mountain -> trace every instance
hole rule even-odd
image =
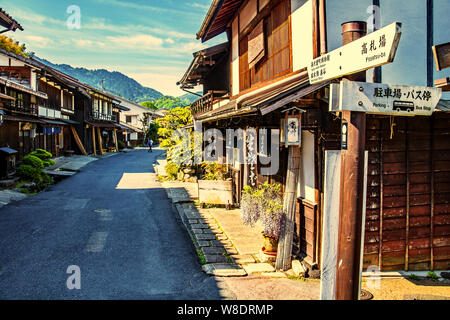
[[[104,69],[91,70],[84,68],[75,68],[66,64],[54,64],[47,60],[34,57],[37,60],[59,71],[67,74],[79,80],[80,81],[98,89],[102,89],[101,81],[104,80],[103,84],[104,90],[132,101],[139,103],[145,101],[155,101],[165,96],[162,93],[150,88],[143,86],[133,79],[117,71],[111,72]]]
[[[179,99],[184,100],[188,100],[190,104],[191,103],[192,103],[199,99],[203,94],[203,92],[199,91],[201,92],[196,92],[198,95],[193,94],[189,93],[187,93],[179,97]],[[199,95],[201,96],[198,96]]]

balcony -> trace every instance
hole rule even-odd
[[[194,118],[195,118],[200,115],[213,110],[215,104],[221,101],[228,99],[227,91],[210,91],[202,97],[191,104],[191,112]]]
[[[39,108],[36,104],[31,103],[27,104],[19,104],[17,100],[15,103],[7,102],[0,102],[0,107],[7,110],[18,113],[23,114],[29,115],[38,116],[38,112]]]
[[[116,122],[116,116],[107,114],[105,114],[97,112],[92,112],[89,117],[90,120],[96,120],[105,121]]]

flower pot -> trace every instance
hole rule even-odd
[[[266,253],[276,253],[278,248],[278,240],[272,237],[267,236],[263,235],[264,239],[264,244],[263,251]]]

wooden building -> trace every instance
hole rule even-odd
[[[325,151],[341,149],[342,114],[329,112],[330,85],[339,79],[310,85],[307,68],[313,59],[327,54],[330,31],[330,25],[340,30],[342,21],[333,20],[334,11],[328,11],[324,0],[244,0],[214,1],[196,37],[204,42],[226,32],[228,42],[196,53],[192,62],[179,84],[181,88],[191,89],[200,84],[204,86],[204,96],[190,106],[195,120],[202,123],[203,129],[216,128],[225,133],[226,129],[264,128],[278,130],[288,108],[296,107],[303,111],[301,119],[302,127],[300,173],[295,221],[293,255],[301,258],[311,268],[322,268],[321,260],[323,220]],[[450,268],[450,150],[448,138],[450,131],[450,116],[448,108],[440,104],[431,117],[418,116],[414,117],[373,115],[367,115],[364,125],[365,148],[369,153],[369,159],[364,248],[364,267],[377,266],[382,270],[444,270]],[[265,166],[259,162],[253,169],[247,165],[229,166],[234,173],[235,198],[238,203],[243,184],[252,184],[249,176],[254,169],[257,173],[257,184],[267,181],[285,184],[289,150],[282,145],[279,156],[280,162],[278,173],[270,176],[260,175],[260,169]]]
[[[0,33],[11,31],[15,32],[18,29],[22,31],[24,30],[20,23],[18,22],[5,11],[1,7],[0,9],[0,25],[6,29],[1,31]]]

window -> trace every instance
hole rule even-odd
[[[24,106],[24,97],[22,93],[19,93],[17,96],[16,106],[20,108],[23,108]]]
[[[64,99],[63,104],[63,108],[67,110],[73,110],[72,101],[72,95],[66,92],[64,92],[63,99]]]
[[[132,117],[130,116],[126,116],[126,123],[131,123],[132,121]]]
[[[239,62],[240,70],[239,75],[240,91],[248,89],[262,82],[273,79],[291,72],[290,45],[290,29],[289,20],[290,10],[289,1],[283,1],[274,8],[268,16],[264,18],[264,28],[265,56],[253,67],[249,69],[248,56],[248,35],[244,36],[240,41],[239,48]]]
[[[12,100],[11,101],[11,106],[15,107],[16,106],[17,92],[14,90],[9,89],[9,96],[11,96],[11,97],[16,99]]]

